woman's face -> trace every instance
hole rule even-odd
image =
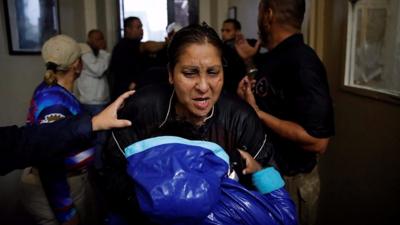
[[[220,95],[223,83],[223,69],[221,60],[221,56],[216,47],[208,43],[203,43],[201,44],[191,44],[187,46],[179,57],[175,66],[172,72],[170,70],[169,79],[170,83],[174,85],[176,94],[178,99],[176,106],[176,111],[178,115],[197,125],[200,125],[208,115],[214,105],[218,99]]]

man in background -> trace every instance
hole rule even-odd
[[[237,36],[241,35],[241,25],[239,21],[235,19],[226,19],[223,23],[221,31],[221,37],[224,44],[223,48],[224,70],[224,89],[231,93],[236,94],[236,90],[238,85],[240,81],[246,74],[247,68],[245,63],[241,57],[238,54],[235,48],[235,41]],[[247,41],[253,46],[258,42],[254,39],[248,39]]]
[[[76,88],[76,94],[83,106],[85,111],[87,111],[91,116],[95,115],[103,109],[108,103],[110,99],[108,83],[105,73],[109,64],[110,54],[106,50],[106,42],[103,34],[100,30],[94,29],[88,32],[87,44],[81,44],[81,47],[84,51],[81,57],[83,66],[80,77],[77,79],[75,84]]]
[[[107,77],[105,72],[109,66],[110,55],[106,50],[106,41],[102,32],[96,28],[88,32],[87,40],[87,44],[83,43],[81,44],[82,54],[81,58],[82,62],[82,69],[80,77],[76,80],[74,90],[76,96],[82,104],[83,110],[91,116],[94,116],[104,109],[110,100],[110,95]],[[106,132],[100,132],[97,134],[95,158],[94,164],[97,169],[101,168],[101,155],[102,147],[106,139]]]
[[[141,78],[146,76],[140,76],[148,67],[149,61],[145,55],[151,53],[155,53],[165,47],[165,42],[159,42],[151,41],[141,42],[143,35],[143,26],[141,20],[137,17],[129,17],[124,19],[124,36],[116,45],[113,50],[109,68],[111,77],[110,82],[112,99],[114,99],[125,91],[135,89]]]
[[[330,137],[334,135],[334,124],[332,100],[331,100],[325,67],[313,49],[305,44],[301,32],[301,25],[303,21],[305,10],[305,0],[261,0],[259,5],[258,24],[261,39],[268,52],[260,57],[255,62],[258,72],[253,80],[246,77],[239,83],[238,94],[252,106],[266,127],[272,131],[271,138],[276,150],[278,167],[286,180],[286,186],[297,206],[300,221],[302,225],[316,223],[320,185],[318,166],[318,156],[326,151]],[[240,55],[249,63],[258,49],[251,47],[243,38],[237,40],[236,47]]]
[[[137,80],[137,76],[141,71],[139,59],[140,59],[140,43],[143,36],[143,31],[142,24],[141,20],[137,17],[129,17],[124,20],[124,37],[117,43],[112,52],[112,55],[109,67],[111,74],[111,83],[110,81],[112,99],[116,98],[120,94],[129,89],[133,89]]]

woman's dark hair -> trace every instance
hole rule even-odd
[[[179,30],[173,37],[168,47],[167,54],[168,52],[168,63],[169,61],[168,67],[169,71],[173,71],[174,68],[181,54],[183,54],[184,49],[189,45],[194,44],[201,44],[208,43],[214,46],[218,51],[222,58],[222,48],[223,44],[221,40],[215,30],[207,25],[204,21],[201,25],[197,24],[190,25]]]

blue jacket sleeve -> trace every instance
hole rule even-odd
[[[0,127],[0,151],[1,155],[0,160],[0,174],[3,175],[15,169],[21,169],[30,166],[36,166],[57,158],[62,158],[64,154],[68,152],[68,150],[80,148],[86,148],[90,146],[91,139],[93,135],[92,130],[91,118],[85,115],[75,117],[71,117],[54,123],[37,126],[27,126],[19,128],[16,126]]]

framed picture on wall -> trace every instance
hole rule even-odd
[[[231,6],[233,7],[229,7],[228,12],[228,18],[232,19],[236,19],[237,17],[237,7],[235,6]]]
[[[7,31],[9,52],[11,55],[30,54],[40,54],[41,48],[44,42],[51,37],[60,33],[59,23],[58,0],[4,0],[4,6],[6,21],[6,27]]]

